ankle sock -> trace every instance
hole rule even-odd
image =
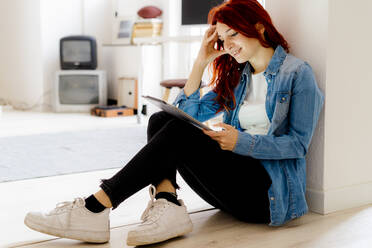
[[[106,207],[101,204],[94,196],[93,193],[92,195],[85,199],[85,207],[90,211],[94,213],[99,213],[106,209]]]
[[[181,206],[181,205],[177,199],[177,194],[169,192],[160,192],[156,194],[155,199],[157,199],[162,198],[179,206]]]

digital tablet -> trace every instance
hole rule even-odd
[[[190,123],[191,124],[201,129],[205,129],[209,131],[213,131],[214,130],[210,128],[189,115],[182,110],[173,105],[169,104],[166,102],[160,99],[150,96],[141,96],[164,111],[180,119]]]

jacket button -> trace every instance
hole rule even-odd
[[[276,199],[274,197],[270,197],[270,200],[274,201]]]

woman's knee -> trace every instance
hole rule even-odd
[[[147,130],[148,142],[164,125],[165,127],[166,123],[170,121],[173,117],[167,113],[163,111],[159,111],[161,112],[157,112],[151,115],[149,119]]]
[[[171,115],[163,111],[154,114],[150,117],[147,131],[148,139],[150,139],[157,133],[162,130],[168,138],[184,137],[183,141],[185,142],[190,139],[196,141],[200,135],[204,135],[202,131],[190,124]]]
[[[148,126],[153,125],[159,122],[161,122],[165,123],[173,118],[173,117],[164,111],[160,111],[151,115],[149,119]]]

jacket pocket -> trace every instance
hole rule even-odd
[[[290,100],[291,95],[290,92],[276,92],[275,95],[275,108],[272,120],[273,127],[274,129],[274,133],[278,134],[282,134],[286,131],[286,127],[288,112],[289,112]]]
[[[278,103],[285,104],[289,104],[290,100],[290,93],[288,92],[275,92],[276,102]]]

